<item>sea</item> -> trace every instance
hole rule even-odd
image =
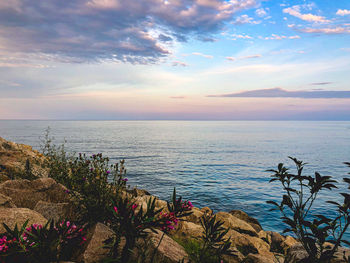
[[[281,186],[278,182],[269,183],[271,173],[267,169],[275,169],[279,163],[283,163],[294,173],[295,166],[288,156],[297,158],[307,163],[304,170],[304,175],[313,175],[316,171],[323,175],[330,175],[339,182],[338,189],[330,191],[326,190],[320,193],[318,200],[313,206],[312,213],[325,215],[331,217],[335,216],[335,207],[327,203],[328,200],[343,201],[340,192],[349,192],[342,181],[342,177],[349,177],[350,168],[343,163],[350,162],[350,122],[329,121],[50,121],[16,120],[0,120],[0,136],[11,141],[30,145],[39,150],[45,131],[48,127],[56,145],[64,143],[68,152],[89,154],[100,153],[110,158],[113,163],[124,159],[127,170],[128,185],[145,189],[164,200],[169,200],[174,187],[185,200],[189,200],[197,207],[209,207],[216,211],[228,211],[239,209],[258,219],[264,230],[282,231],[285,227],[278,211],[269,211],[273,207],[265,202],[269,200],[280,202],[283,194]],[[344,237],[350,241],[350,229]]]

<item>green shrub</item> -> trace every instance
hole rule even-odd
[[[44,226],[35,223],[27,228],[28,221],[25,222],[20,229],[15,225],[14,229],[10,229],[6,224],[3,224],[7,232],[3,234],[0,240],[0,259],[4,260],[4,262],[16,262],[21,263],[30,262],[34,263],[49,262],[57,262],[63,260],[71,260],[74,255],[74,253],[86,240],[84,227],[79,227],[69,221],[63,221],[59,223],[54,223],[52,220],[47,222]]]
[[[109,217],[111,217],[110,210],[113,200],[118,199],[121,193],[126,187],[127,178],[125,178],[126,172],[123,159],[120,163],[110,164],[108,157],[104,157],[101,153],[88,156],[80,153],[78,156],[66,152],[64,144],[57,146],[52,143],[53,139],[49,135],[49,130],[47,130],[42,148],[43,153],[47,157],[46,166],[49,170],[49,176],[68,188],[71,195],[77,204],[79,218],[83,223],[87,222],[91,225],[98,222],[106,223]]]
[[[193,205],[188,201],[182,201],[181,197],[177,198],[175,187],[174,189],[172,199],[172,201],[168,203],[169,212],[163,212],[163,208],[156,209],[156,198],[149,198],[146,207],[140,207],[134,202],[126,198],[119,198],[113,207],[113,216],[110,220],[109,224],[116,234],[113,237],[105,241],[106,247],[110,249],[110,257],[113,258],[117,262],[127,262],[129,261],[132,249],[136,246],[137,239],[146,237],[150,231],[155,232],[156,229],[160,229],[164,232],[156,248],[157,249],[162,241],[164,234],[172,230],[177,226],[178,222],[182,217],[190,215]],[[118,248],[122,237],[125,237],[125,243],[122,249],[121,255],[118,254]],[[152,262],[155,254],[154,250],[151,257],[151,262]],[[114,262],[110,260],[109,262]]]
[[[295,158],[289,157],[295,163],[297,170],[297,174],[292,174],[281,162],[278,166],[278,170],[267,170],[274,173],[270,182],[278,181],[281,183],[284,193],[280,204],[273,201],[267,201],[267,203],[273,204],[282,214],[281,220],[288,226],[283,232],[293,232],[300,241],[308,254],[308,262],[322,262],[330,260],[339,246],[343,243],[349,245],[349,241],[343,239],[344,234],[350,225],[350,195],[347,193],[340,193],[344,198],[343,204],[331,201],[326,202],[335,205],[338,215],[335,219],[331,219],[319,214],[311,214],[311,210],[314,202],[323,190],[331,190],[338,187],[334,184],[338,181],[332,179],[331,176],[322,176],[317,172],[312,176],[305,176],[302,174],[305,164]],[[325,249],[325,242],[330,242],[334,244],[333,249]],[[343,178],[344,182],[348,184],[348,189],[350,189],[350,178]]]

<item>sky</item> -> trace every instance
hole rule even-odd
[[[0,119],[167,120],[350,120],[350,0],[280,1],[270,0],[119,0],[0,0]]]

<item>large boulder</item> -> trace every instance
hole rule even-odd
[[[171,234],[181,239],[201,239],[201,238],[203,235],[203,229],[201,225],[190,222],[184,221],[180,221],[178,224],[178,225],[174,231]]]
[[[44,201],[54,203],[70,202],[69,194],[67,194],[67,189],[62,185],[58,183],[52,178],[41,178],[32,181],[24,179],[14,180],[10,180],[3,182],[0,186],[0,192],[5,195],[10,197],[15,205],[18,207],[23,207],[33,209],[39,201]]]
[[[245,263],[279,263],[280,261],[273,257],[267,257],[263,255],[257,254],[248,254],[248,256],[242,261]]]
[[[57,222],[64,219],[72,220],[76,219],[73,214],[73,207],[71,203],[54,203],[42,201],[39,201],[34,208],[34,211],[36,211],[48,219],[52,219],[56,222]]]
[[[216,213],[216,219],[219,220],[223,221],[224,223],[223,225],[227,228],[233,229],[234,230],[242,234],[247,234],[253,236],[258,236],[257,232],[251,225],[244,221],[236,217],[229,213],[225,212],[220,212]]]
[[[252,226],[256,231],[257,232],[261,231],[262,229],[262,227],[258,221],[258,220],[252,217],[251,217],[246,213],[240,210],[233,210],[229,212],[229,213],[238,218],[246,222]]]
[[[114,233],[110,228],[105,225],[101,223],[97,223],[89,235],[90,236],[90,240],[82,256],[83,258],[83,262],[88,263],[94,263],[99,262],[104,258],[107,256],[108,250],[105,248],[103,248],[104,244],[103,242],[107,239],[112,237]]]
[[[195,207],[193,207],[191,211],[192,213],[188,216],[182,218],[182,219],[196,224],[200,224],[201,217],[204,215],[204,212],[199,209]]]
[[[16,206],[13,202],[11,198],[2,194],[0,194],[0,207],[5,208],[15,208]]]
[[[285,259],[285,263],[309,263],[310,261],[308,258],[308,254],[304,248],[303,247],[301,243],[297,243],[294,245],[289,249]],[[346,259],[350,257],[350,249],[345,248],[340,246],[334,255],[334,257],[328,262],[331,263],[346,263],[350,262]],[[332,249],[333,245],[331,244],[325,249]]]
[[[184,259],[184,262],[188,262],[189,257],[184,248],[163,232],[157,229],[155,233],[150,230],[146,240],[140,239],[138,243],[138,247],[142,249],[146,249],[147,251],[138,252],[133,255],[135,256],[140,255],[141,252],[146,258],[137,258],[142,260],[141,262],[147,263],[151,263],[151,259],[153,256],[153,262],[172,263],[176,263],[180,262]]]
[[[29,220],[28,225],[35,224],[39,224],[43,225],[47,223],[47,219],[45,219],[42,215],[35,211],[31,210],[27,208],[0,208],[0,233],[3,233],[7,231],[1,223],[5,223],[10,229],[13,229],[17,223],[19,228],[28,220]]]
[[[38,177],[47,177],[48,172],[47,169],[43,168],[45,160],[45,156],[37,151],[32,149],[32,147],[27,145],[14,143],[6,140],[0,137],[0,178],[3,182],[7,179],[15,179],[19,176],[25,176],[26,164],[29,165],[32,175]]]

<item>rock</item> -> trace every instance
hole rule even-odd
[[[260,224],[257,219],[254,218],[249,216],[249,215],[244,212],[240,210],[233,210],[229,212],[229,213],[238,218],[246,222],[252,226],[256,231],[257,232],[261,231],[262,230],[262,226]]]
[[[226,228],[230,228],[240,233],[247,234],[253,236],[258,236],[256,231],[251,225],[227,212],[220,212],[216,213],[216,219],[219,220],[223,221]]]
[[[270,231],[265,232],[270,236],[271,242],[270,241],[271,251],[281,253],[285,252],[284,251],[284,245],[285,237],[276,232]]]
[[[200,209],[203,213],[212,214],[213,214],[212,208],[211,210],[209,207],[204,207]]]
[[[304,248],[303,248],[302,244],[298,242],[291,247],[290,248],[285,258],[285,263],[309,263],[310,261],[308,258],[308,254]],[[343,247],[339,247],[337,251],[335,252],[334,257],[328,262],[333,263],[348,263],[348,262],[344,257],[345,255],[345,258],[350,257],[350,249],[348,249]],[[327,249],[332,249],[333,245],[331,244],[329,245],[324,247]]]
[[[331,259],[330,263],[348,263],[349,261],[350,260],[345,260],[344,257],[347,259],[350,259],[350,249],[342,247],[339,247],[335,254],[334,253],[335,258]],[[333,245],[332,246],[333,248]]]
[[[167,203],[166,201],[157,199],[155,203],[155,205],[157,209],[161,209],[161,208],[163,209],[162,212],[166,212],[168,211],[167,207]]]
[[[245,263],[278,263],[279,261],[273,257],[267,257],[263,255],[257,254],[248,254],[248,256],[242,261]]]
[[[191,211],[192,211],[192,214],[188,216],[182,218],[183,220],[191,222],[196,224],[200,224],[200,219],[204,214],[201,210],[195,207],[193,207]]]
[[[184,221],[180,221],[178,224],[177,228],[172,232],[172,236],[173,235],[180,238],[181,239],[189,239],[187,238],[199,239],[201,238],[203,234],[203,230],[202,226],[191,222]]]
[[[19,228],[27,221],[25,220],[29,220],[28,225],[28,226],[32,224],[39,224],[43,225],[47,223],[47,219],[45,219],[42,215],[35,211],[31,210],[27,208],[0,208],[0,233],[2,233],[7,232],[2,224],[3,223],[5,223],[10,229],[14,229],[16,222]]]
[[[290,263],[303,262],[307,263],[306,259],[307,261],[308,254],[304,248],[303,247],[301,243],[298,243],[294,245],[289,249],[285,259],[285,263]]]
[[[252,242],[248,239],[246,235],[241,234],[238,232],[234,230],[229,230],[225,237],[226,238],[230,238],[231,244],[231,248],[236,248],[241,253],[245,256],[246,256],[250,253],[256,254],[257,252],[258,254],[258,250]]]
[[[36,211],[42,215],[47,219],[52,219],[56,222],[57,222],[64,219],[72,220],[74,219],[73,212],[73,208],[71,204],[69,203],[54,203],[42,201],[39,201],[34,208],[34,211]]]
[[[149,263],[153,253],[155,253],[153,262],[172,263],[177,263],[181,261],[188,262],[189,257],[184,248],[168,236],[161,231],[156,229],[157,233],[149,231],[148,238],[147,236],[146,242],[147,246],[142,247],[147,247],[149,251],[148,250],[147,257],[141,262]],[[162,240],[160,244],[159,243],[162,237]],[[139,241],[144,242],[143,239]]]
[[[0,207],[3,208],[16,208],[16,206],[13,202],[11,198],[2,194],[0,194]]]
[[[143,189],[134,188],[130,190],[126,190],[127,192],[132,194],[132,195],[136,197],[141,196],[147,195],[150,196],[151,194],[147,191]]]
[[[281,246],[282,246],[283,250],[283,253],[286,254],[289,248],[296,244],[297,243],[299,242],[294,238],[290,236],[287,236],[284,240]]]
[[[33,150],[31,146],[16,143],[8,141],[0,137],[0,177],[2,180],[11,179],[16,179],[17,177],[21,177],[26,176],[25,172],[26,168],[26,162],[29,162],[31,172],[34,177],[47,177],[48,170],[42,167],[46,159],[42,154],[35,150]]]
[[[270,231],[265,232],[267,231],[261,230],[262,231],[258,232],[258,237],[263,240],[269,244],[271,244],[271,236],[268,232]]]
[[[248,235],[246,235],[246,237],[254,246],[257,250],[259,254],[264,254],[270,256],[273,254],[270,251],[270,245],[265,241],[257,237],[253,237]]]
[[[261,239],[260,238],[251,236],[246,234],[242,234],[234,230],[229,230],[225,237],[227,238],[230,237],[231,245],[231,247],[236,248],[244,255],[246,256],[251,253],[254,254],[260,254],[270,258],[274,256],[272,252],[270,252],[270,247],[268,243]]]
[[[17,207],[23,207],[33,209],[38,201],[44,201],[48,202],[55,203],[69,202],[70,198],[66,188],[62,185],[58,183],[52,178],[42,178],[31,181],[24,179],[14,180],[10,180],[3,182],[0,186],[0,192],[12,198],[12,200]]]
[[[235,248],[231,249],[233,248],[230,249],[234,251],[234,255],[231,256],[227,255],[223,255],[224,262],[229,263],[239,263],[243,262],[243,261],[245,257],[245,256],[236,249]]]
[[[104,248],[103,249],[104,244],[103,242],[107,239],[112,237],[114,233],[110,228],[105,225],[101,223],[97,223],[92,231],[91,236],[91,238],[87,246],[87,247],[83,253],[83,262],[88,263],[94,263],[99,262],[104,258],[107,256],[108,250]]]

